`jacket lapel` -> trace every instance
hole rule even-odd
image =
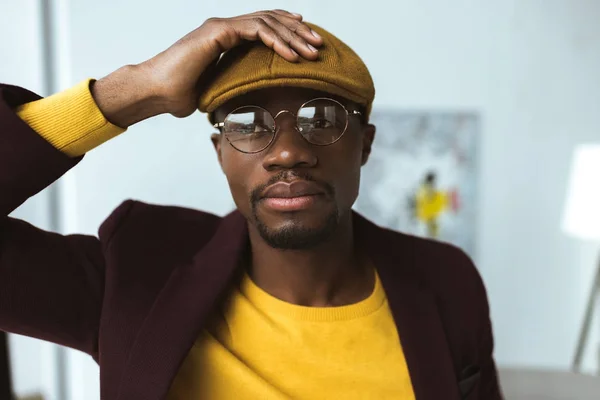
[[[155,400],[164,399],[179,368],[207,321],[216,303],[233,277],[239,259],[247,244],[247,230],[244,218],[239,213],[235,212],[225,217],[220,223],[211,241],[196,254],[192,263],[174,269],[148,315],[131,350],[118,391],[117,400]]]
[[[434,294],[422,281],[418,272],[417,260],[412,237],[405,236],[403,241],[398,241],[398,234],[378,227],[359,215],[355,213],[354,224],[357,243],[363,246],[376,267],[385,290],[401,341],[411,378],[416,399],[420,400],[459,399],[458,390],[450,351],[446,339],[443,325],[441,321]]]

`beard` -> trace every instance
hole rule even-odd
[[[253,207],[253,216],[258,232],[266,243],[273,248],[285,250],[307,250],[313,248],[329,239],[335,232],[339,224],[339,214],[337,210],[330,212],[319,227],[314,227],[310,228],[303,226],[301,221],[292,217],[286,222],[284,226],[274,229],[270,228],[262,222]]]
[[[258,210],[258,205],[260,201],[260,195],[266,187],[279,181],[289,178],[290,172],[283,171],[275,176],[266,184],[253,190],[250,197],[252,216],[255,225],[262,239],[272,248],[284,250],[307,250],[316,247],[329,239],[336,231],[338,227],[340,219],[340,214],[338,208],[334,207],[326,216],[318,226],[308,227],[303,225],[302,217],[302,212],[297,212],[286,214],[289,216],[287,221],[283,225],[276,228],[272,228],[265,224],[259,215]],[[332,186],[322,182],[321,185],[326,191],[326,195],[333,199],[334,198],[334,190]],[[293,175],[308,181],[315,181],[311,176],[305,173],[294,173]]]

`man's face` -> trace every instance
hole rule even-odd
[[[236,98],[215,111],[215,122],[222,122],[230,111],[242,106],[253,105],[262,107],[275,116],[283,110],[289,110],[276,117],[277,133],[271,144],[261,152],[250,154],[242,153],[231,146],[223,135],[213,135],[213,142],[237,207],[247,220],[251,229],[256,230],[271,247],[286,249],[307,249],[325,240],[335,233],[341,220],[349,217],[351,208],[358,195],[361,166],[367,161],[375,131],[374,126],[363,124],[360,116],[350,115],[347,130],[337,142],[326,146],[317,146],[308,142],[296,129],[296,111],[307,101],[321,97],[335,98],[350,111],[360,109],[356,104],[332,95],[308,89],[288,87],[258,90]]]

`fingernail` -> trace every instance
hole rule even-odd
[[[291,14],[297,17],[302,17],[302,15],[298,13],[293,13]]]
[[[312,35],[318,39],[321,39],[321,37],[318,33],[313,30],[311,30]]]
[[[293,55],[294,54],[295,56],[299,56],[297,52],[293,49],[290,48],[290,49]]]
[[[307,47],[312,51],[315,52],[319,51],[316,48],[309,43],[307,43]]]

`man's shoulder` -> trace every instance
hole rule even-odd
[[[446,273],[453,275],[475,274],[477,270],[470,256],[462,249],[450,243],[427,238],[411,236],[412,243],[414,250],[415,258],[419,266],[429,272],[438,275],[446,275]]]
[[[382,227],[378,227],[384,236],[380,238],[391,248],[397,249],[403,253],[410,252],[414,257],[418,267],[425,270],[439,270],[440,264],[451,265],[451,268],[459,268],[469,272],[474,266],[470,256],[462,249],[450,243],[417,236]]]
[[[396,247],[406,254],[397,253],[402,261],[398,263],[397,268],[408,268],[412,270],[406,276],[416,279],[418,285],[434,297],[447,334],[455,347],[470,342],[469,335],[465,335],[465,327],[472,327],[479,324],[489,324],[489,308],[486,290],[483,280],[477,268],[469,255],[461,249],[451,244],[390,231],[388,236]],[[477,332],[474,327],[470,332],[474,334]]]
[[[434,291],[439,296],[444,297],[448,295],[455,296],[457,292],[464,292],[464,294],[486,294],[481,276],[471,257],[462,249],[452,244],[431,239],[415,236],[383,228],[385,232],[386,239],[392,248],[399,249],[401,258],[411,265],[399,265],[400,268],[411,268],[424,284]]]
[[[155,235],[175,237],[192,235],[196,235],[196,240],[201,240],[203,236],[211,237],[222,218],[216,215],[195,209],[178,206],[152,204],[136,200],[126,200],[114,210],[99,228],[99,237],[104,242],[111,240],[113,236],[125,234],[143,237],[150,235]]]

